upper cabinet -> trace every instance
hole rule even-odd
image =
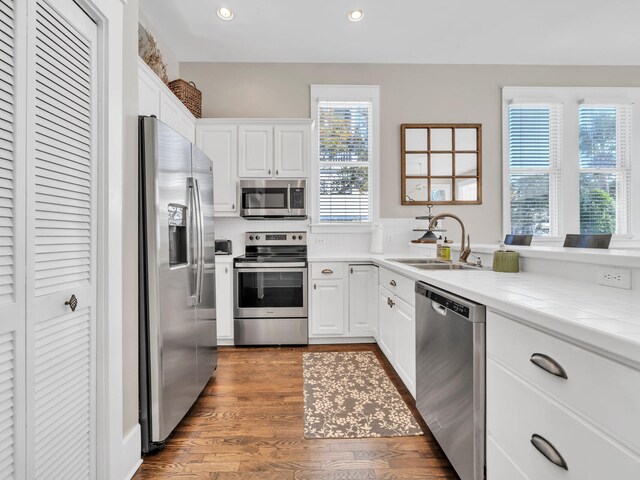
[[[198,121],[196,129],[196,145],[213,161],[214,181],[214,213],[219,216],[234,216],[238,214],[237,189],[238,127],[234,125],[229,125],[205,121]]]
[[[277,125],[274,126],[274,165],[275,169],[274,174],[278,177],[304,177],[308,176],[308,171],[310,155],[310,137],[311,129],[310,121],[302,124],[296,123]]]
[[[312,120],[287,120],[283,121],[269,120],[262,123],[247,123],[239,125],[239,164],[238,173],[240,178],[295,178],[307,176],[310,156],[310,139]]]
[[[195,142],[195,118],[191,113],[146,64],[139,57],[138,62],[138,84],[139,88],[138,115],[153,115],[189,140],[193,143]]]
[[[268,124],[239,125],[239,175],[241,178],[270,177],[274,175],[275,171],[273,163],[273,126]]]

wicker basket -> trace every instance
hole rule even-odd
[[[168,83],[168,87],[196,118],[202,118],[202,95],[201,91],[197,89],[195,83],[186,81],[181,79],[177,79]]]

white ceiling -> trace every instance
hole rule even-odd
[[[578,65],[640,65],[640,1],[636,0],[140,0],[140,9],[180,61],[247,62],[414,63],[453,64],[555,64]],[[221,5],[234,10],[235,18],[228,22],[218,19],[214,10]],[[364,8],[365,18],[356,24],[346,19],[348,9]]]

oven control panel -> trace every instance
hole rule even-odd
[[[293,245],[307,245],[307,232],[245,232],[245,245],[258,246]]]

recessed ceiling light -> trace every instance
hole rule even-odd
[[[224,7],[221,7],[217,9],[217,16],[221,19],[227,21],[231,21],[234,17],[234,15],[232,11],[228,8]]]
[[[353,9],[355,10],[350,10],[348,14],[348,19],[353,22],[357,22],[363,19],[364,15],[364,11],[360,9]]]

